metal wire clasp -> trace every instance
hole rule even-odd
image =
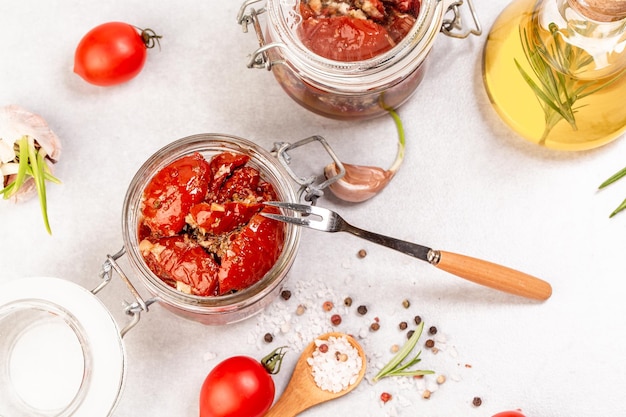
[[[258,10],[249,6],[263,0],[246,0],[242,5],[238,13],[237,20],[242,27],[244,33],[248,33],[248,26],[252,25],[256,34],[259,47],[251,55],[247,67],[254,68],[271,70],[273,65],[284,62],[279,60],[275,61],[271,61],[267,53],[268,50],[278,47],[285,47],[284,43],[276,42],[267,44],[257,15],[264,14],[266,10],[264,6]]]
[[[453,14],[452,18],[444,18],[442,24],[441,31],[448,36],[461,39],[466,38],[470,35],[480,36],[482,33],[482,28],[473,4],[472,0],[456,0],[449,5],[445,15]],[[461,6],[466,2],[473,20],[474,28],[464,29],[462,19]]]
[[[126,275],[116,261],[125,254],[125,248],[123,248],[114,255],[108,255],[102,266],[99,276],[102,280],[100,284],[91,291],[94,295],[103,289],[111,280],[113,271],[117,272],[124,282],[135,299],[135,302],[130,303],[126,303],[125,309],[125,313],[131,317],[130,321],[120,332],[122,337],[140,321],[140,314],[143,310],[147,312],[150,305],[156,301],[155,299],[144,300]]]
[[[345,169],[342,163],[326,140],[322,137],[318,135],[314,135],[291,144],[286,142],[276,142],[271,152],[274,154],[281,164],[287,171],[291,178],[301,186],[299,193],[300,198],[304,193],[304,200],[310,202],[314,205],[319,197],[323,196],[323,190],[330,185],[340,179],[345,175]],[[317,176],[302,177],[296,174],[290,167],[291,158],[287,151],[289,151],[315,141],[320,143],[331,158],[337,169],[337,175],[320,182]]]

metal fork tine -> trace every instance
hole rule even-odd
[[[267,218],[284,222],[298,225],[303,226],[309,226],[309,219],[282,215],[271,213],[261,212],[261,215]]]
[[[310,214],[312,206],[304,204],[293,203],[289,202],[267,201],[263,204],[267,205],[280,208],[287,209],[299,212],[305,214]]]

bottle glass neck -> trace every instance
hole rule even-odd
[[[542,53],[544,59],[555,69],[570,76],[581,79],[599,79],[614,76],[626,70],[626,19],[606,22],[593,20],[581,13],[577,0],[539,0],[536,4],[533,21],[537,30],[528,31],[533,35],[533,42]]]

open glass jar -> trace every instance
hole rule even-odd
[[[304,45],[298,29],[303,17],[297,12],[301,2],[310,3],[303,0],[266,0],[264,8],[257,10],[250,6],[262,0],[246,0],[240,9],[238,20],[246,33],[248,25],[252,24],[256,32],[260,47],[252,54],[248,67],[265,68],[272,71],[276,79],[290,97],[309,110],[326,117],[348,120],[373,118],[385,114],[388,107],[396,109],[409,99],[423,79],[426,69],[426,59],[433,46],[436,36],[440,31],[451,37],[464,38],[471,34],[480,35],[482,31],[474,10],[471,0],[414,0],[419,5],[419,12],[412,27],[404,37],[390,49],[367,59],[355,61],[341,61],[325,58],[313,52]],[[461,25],[461,8],[465,3],[468,7],[475,27],[467,29]],[[265,32],[261,27],[258,17],[262,12],[267,14]]]
[[[168,285],[151,270],[146,263],[139,248],[138,226],[140,221],[143,192],[155,173],[176,160],[197,152],[209,159],[214,155],[225,152],[250,156],[248,165],[258,170],[263,178],[273,186],[280,200],[285,201],[296,201],[297,198],[289,174],[276,158],[269,152],[244,139],[222,135],[195,135],[177,141],[163,148],[146,161],[133,178],[127,192],[123,208],[123,230],[124,246],[130,262],[142,283],[161,305],[178,314],[205,324],[225,324],[241,320],[261,310],[273,300],[294,261],[297,251],[300,233],[297,227],[286,226],[283,250],[275,264],[260,281],[245,290],[230,294],[214,297],[202,297],[184,293]]]

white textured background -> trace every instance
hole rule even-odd
[[[204,377],[219,360],[236,353],[259,357],[293,336],[295,325],[269,346],[259,341],[274,321],[284,321],[278,310],[293,316],[296,304],[307,297],[317,306],[327,298],[348,296],[371,309],[365,319],[348,312],[340,329],[357,334],[377,315],[383,326],[378,333],[363,332],[372,370],[390,357],[389,347],[405,340],[396,323],[420,314],[429,325],[436,325],[447,341],[437,356],[425,351],[421,365],[449,376],[428,401],[421,398],[423,386],[390,380],[373,385],[366,382],[349,396],[308,411],[302,416],[404,416],[455,417],[488,416],[506,409],[521,408],[530,417],[583,417],[625,415],[626,369],[626,319],[622,280],[626,269],[626,213],[609,220],[608,215],[626,196],[626,181],[599,193],[596,186],[626,164],[626,143],[621,139],[592,152],[564,153],[542,149],[514,136],[495,115],[482,86],[480,54],[490,26],[508,2],[478,0],[475,5],[484,29],[483,36],[459,40],[439,35],[430,59],[430,70],[415,96],[399,112],[405,124],[408,144],[404,166],[389,187],[376,198],[358,205],[343,204],[330,197],[319,203],[339,210],[351,223],[393,236],[506,264],[551,281],[555,295],[545,303],[530,302],[467,283],[418,261],[346,235],[306,231],[287,285],[295,294],[287,304],[280,300],[263,315],[232,326],[207,327],[180,319],[155,306],[125,339],[128,369],[126,385],[114,416],[196,417],[198,393]],[[194,133],[219,132],[248,138],[269,149],[274,141],[293,141],[314,134],[324,135],[346,162],[387,166],[395,155],[395,128],[388,117],[361,123],[336,122],[311,114],[290,100],[267,71],[246,69],[247,56],[255,47],[254,34],[244,34],[236,23],[239,1],[117,1],[24,0],[0,2],[0,105],[17,104],[43,116],[63,141],[63,156],[55,171],[64,184],[48,186],[49,210],[54,236],[45,234],[36,199],[18,206],[0,200],[0,283],[25,276],[52,275],[92,288],[98,283],[98,273],[104,257],[122,248],[121,211],[126,188],[141,163],[159,148],[174,140]],[[132,82],[113,88],[91,87],[72,72],[73,51],[81,37],[91,28],[109,20],[119,20],[162,33],[161,51],[151,49],[145,70]],[[102,294],[103,301],[123,320],[120,303],[129,297],[121,283],[115,283]],[[299,352],[293,347],[276,382],[280,395]],[[383,406],[377,398],[383,390],[393,394],[395,399]],[[471,406],[474,396],[482,397],[482,407]],[[408,311],[400,305],[405,297],[413,303]],[[364,247],[369,255],[358,260],[356,252]],[[317,294],[327,287],[328,295]]]

